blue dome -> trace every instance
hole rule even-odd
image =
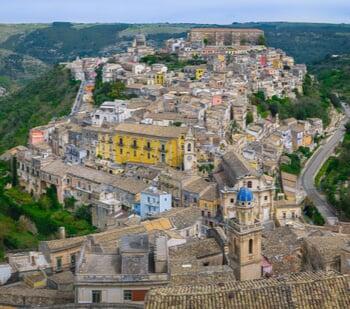
[[[238,203],[243,202],[252,202],[253,200],[253,194],[251,190],[245,187],[241,187],[238,193],[237,197],[237,201]]]

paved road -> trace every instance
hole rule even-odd
[[[80,109],[82,105],[83,101],[84,90],[86,85],[86,81],[82,81],[79,88],[78,92],[76,96],[75,101],[72,107],[72,109],[70,115],[71,116],[75,115]]]
[[[303,171],[301,178],[301,183],[308,197],[313,201],[315,205],[326,220],[330,224],[334,224],[337,220],[337,216],[336,212],[332,206],[328,204],[325,198],[316,188],[314,183],[314,179],[318,172],[322,166],[326,161],[333,153],[336,147],[342,139],[345,131],[344,124],[349,120],[350,116],[350,109],[347,105],[343,103],[344,110],[347,117],[341,122],[336,130],[332,136],[328,139],[326,143],[319,148],[312,157],[307,163]]]

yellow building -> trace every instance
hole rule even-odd
[[[165,81],[165,77],[164,73],[156,73],[154,79],[155,84],[160,85],[164,85]]]
[[[197,68],[195,71],[195,78],[196,80],[200,80],[203,76],[205,72],[206,71],[202,68]]]
[[[113,136],[111,140],[111,133],[107,133],[101,132],[98,139],[97,156],[101,157],[119,164],[129,163],[150,164],[155,165],[161,163],[166,164],[175,168],[182,168],[183,162],[185,136],[187,132],[187,128],[179,127],[169,127],[150,125],[124,123],[116,126],[112,134]]]

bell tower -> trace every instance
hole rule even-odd
[[[195,138],[192,131],[192,130],[191,126],[186,134],[184,148],[185,146],[184,153],[184,169],[185,171],[189,171],[193,170],[196,166],[196,161],[195,142]]]
[[[229,247],[229,261],[237,279],[242,281],[247,280],[257,279],[261,277],[261,262],[262,258],[261,253],[261,240],[262,226],[259,220],[256,219],[254,212],[255,203],[253,194],[251,190],[245,187],[241,187],[237,195],[236,208],[236,218],[228,220],[227,228]]]

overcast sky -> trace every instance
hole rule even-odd
[[[40,0],[0,0],[0,23],[35,22],[69,21],[76,22],[128,22],[133,23],[156,22],[187,22],[228,24],[233,22],[258,21],[290,21],[350,23],[350,0],[170,0]]]

